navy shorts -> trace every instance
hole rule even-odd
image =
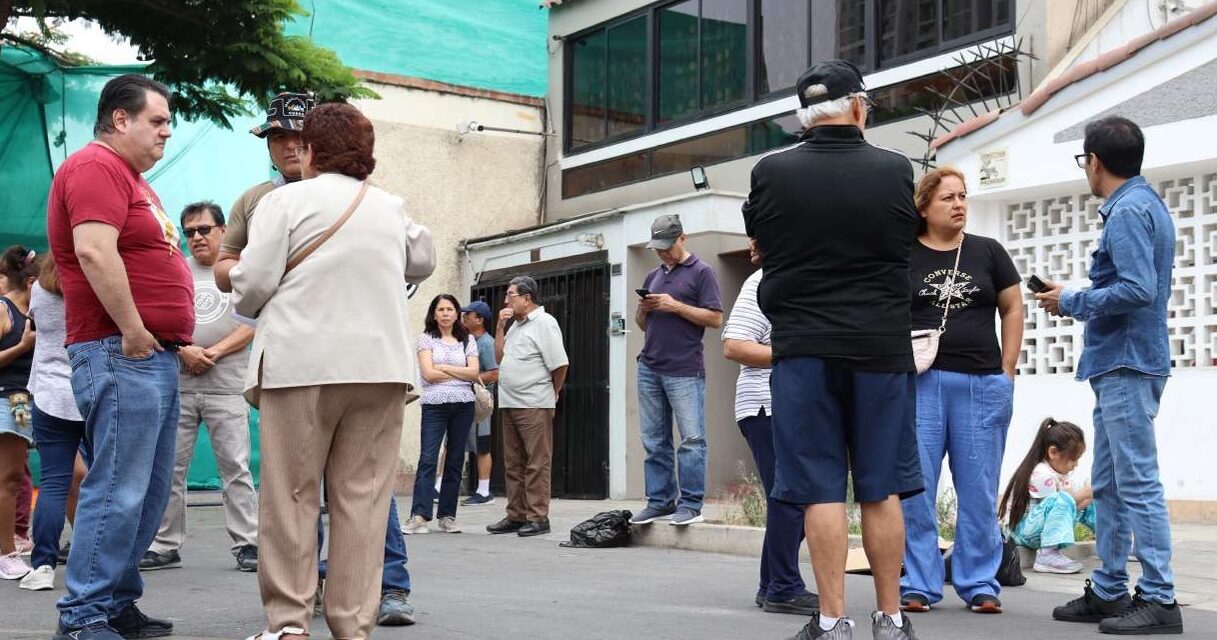
[[[893,494],[905,499],[924,491],[915,429],[916,411],[915,373],[911,372],[887,373],[856,371],[815,357],[784,358],[774,364],[771,380],[773,411],[773,434],[776,462],[773,498],[797,504],[845,503],[848,475],[852,472],[855,502],[882,502]]]

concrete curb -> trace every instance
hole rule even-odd
[[[672,526],[665,519],[651,524],[633,526],[632,545],[755,557],[759,557],[763,546],[765,529],[757,527],[706,523],[683,526]],[[1095,542],[1086,540],[1065,550],[1066,555],[1076,560],[1082,561],[1095,556]],[[1020,548],[1020,561],[1023,569],[1030,569],[1034,563],[1035,551]],[[861,536],[849,535],[849,548],[862,548]],[[800,555],[802,560],[808,560],[807,545],[802,545]]]

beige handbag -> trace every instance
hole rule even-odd
[[[954,286],[957,276],[963,240],[962,236],[956,252],[955,262],[950,279],[947,283],[947,299],[939,329],[916,330],[911,332],[911,341],[914,360],[917,374],[921,374],[927,371],[932,365],[936,357],[941,336],[945,331],[948,316],[954,291]]]
[[[475,396],[475,423],[479,423],[485,420],[491,416],[495,407],[495,402],[494,398],[485,384],[479,380],[472,383],[473,389]]]

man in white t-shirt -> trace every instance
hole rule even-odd
[[[181,218],[181,224],[191,255],[187,261],[193,274],[196,323],[191,346],[183,346],[178,352],[181,367],[180,382],[180,409],[173,483],[168,504],[155,540],[140,562],[141,571],[181,567],[180,549],[185,539],[186,511],[186,477],[193,455],[200,425],[205,423],[221,478],[225,521],[239,571],[257,571],[258,500],[250,468],[251,446],[248,406],[242,394],[248,361],[248,346],[254,335],[253,329],[238,322],[232,316],[229,295],[216,287],[213,271],[225,229],[223,212],[215,203],[199,202],[185,206]]]

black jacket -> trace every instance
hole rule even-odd
[[[909,259],[919,220],[913,199],[913,169],[905,155],[868,144],[858,128],[851,126],[821,126],[811,129],[797,147],[761,158],[752,171],[750,194],[743,210],[746,232],[759,243],[764,273],[758,292],[759,305],[771,322],[774,357],[813,356],[837,361],[855,369],[877,371],[911,371]]]

